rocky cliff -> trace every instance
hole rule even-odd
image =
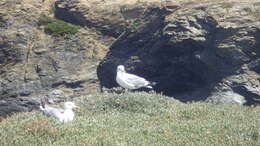
[[[81,28],[77,34],[72,36],[62,36],[54,37],[47,33],[42,25],[39,25],[39,20],[42,15],[52,16],[54,9],[54,1],[34,1],[30,0],[16,1],[5,0],[0,2],[0,28],[1,32],[0,37],[0,108],[0,116],[9,112],[24,111],[29,111],[34,108],[38,107],[39,99],[44,98],[49,98],[58,97],[58,99],[49,99],[52,100],[63,100],[71,98],[78,94],[98,92],[99,88],[99,82],[96,75],[96,70],[98,63],[105,55],[108,49],[107,44],[113,40],[108,37],[105,41],[102,36],[95,31],[87,28]],[[7,105],[11,106],[6,111]]]
[[[73,98],[78,95],[99,92],[99,83],[102,87],[109,88],[118,86],[115,81],[115,70],[117,65],[121,64],[125,65],[128,71],[137,74],[157,83],[155,91],[178,99],[182,101],[206,101],[216,103],[239,104],[260,104],[260,61],[259,57],[260,49],[260,3],[255,1],[245,2],[238,1],[230,2],[221,2],[207,1],[203,2],[191,1],[185,1],[163,2],[155,0],[145,1],[123,0],[95,0],[91,1],[81,0],[45,0],[41,1],[27,0],[15,1],[2,0],[0,4],[0,104],[1,116],[10,112],[27,111],[37,107],[39,99],[46,98],[52,100],[65,100]],[[43,14],[81,27],[79,32],[71,36],[52,36],[39,23],[39,19]],[[10,104],[9,110],[2,110],[7,108]]]
[[[99,66],[98,73],[102,86],[110,88],[117,86],[115,79],[115,69],[118,64],[123,64],[127,66],[128,71],[138,74],[158,83],[155,88],[156,92],[162,93],[177,98],[182,101],[205,101],[216,103],[241,104],[259,104],[260,93],[259,74],[259,62],[260,44],[259,40],[260,24],[259,2],[248,2],[243,3],[239,2],[211,2],[203,3],[189,2],[191,3],[174,4],[166,5],[161,8],[155,7],[151,7],[143,12],[143,18],[136,17],[140,25],[134,32],[126,30],[119,40],[111,46],[109,53]]]

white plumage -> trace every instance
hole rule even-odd
[[[80,108],[77,106],[72,102],[65,102],[64,107],[64,109],[56,108],[45,105],[41,105],[40,108],[40,110],[44,112],[45,115],[46,113],[46,115],[51,117],[61,122],[64,122],[65,123],[73,120],[74,118],[74,112],[71,110],[75,108]]]
[[[119,65],[117,68],[116,82],[122,87],[128,89],[137,89],[143,87],[149,88],[152,89],[151,82],[146,80],[146,79],[143,78],[136,75],[132,74],[126,72],[124,67],[123,65]]]

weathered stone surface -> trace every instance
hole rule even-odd
[[[2,103],[0,106],[1,110],[3,108],[1,115],[7,114],[17,111],[29,111],[36,107],[30,105],[30,99],[37,101],[37,102],[46,95],[49,95],[54,102],[58,100],[65,100],[67,96],[71,97],[78,94],[98,92],[99,90],[99,82],[96,73],[96,69],[99,62],[106,54],[108,46],[106,45],[113,41],[110,37],[104,39],[94,30],[83,28],[75,36],[65,37],[53,37],[45,33],[43,29],[38,24],[38,19],[42,13],[49,16],[55,0],[35,1],[25,0],[14,2],[5,0],[0,2],[0,89],[0,100]],[[69,91],[69,93],[65,92],[66,96],[62,99],[51,94],[54,89],[65,91]],[[21,101],[25,96],[28,102]],[[7,107],[9,103],[11,107]]]
[[[253,2],[243,3],[227,3],[211,2],[213,3],[196,4],[196,3],[184,5],[175,12],[155,11],[155,15],[156,21],[151,21],[141,28],[135,33],[127,33],[114,43],[105,59],[100,65],[98,69],[98,75],[101,82],[102,86],[109,88],[118,86],[114,81],[116,66],[122,64],[126,66],[127,71],[146,77],[147,79],[158,83],[155,88],[156,91],[179,99],[182,101],[205,100],[212,97],[213,92],[215,94],[213,100],[217,99],[215,103],[221,103],[254,104],[259,104],[260,89],[259,82],[259,57],[260,55],[259,34],[260,29],[259,16],[254,15],[258,12],[250,8],[256,6]],[[233,95],[242,99],[238,102],[233,100]],[[191,93],[187,99],[187,93]],[[247,102],[242,102],[243,98]]]
[[[147,21],[152,18],[153,11],[152,7],[157,8],[161,5],[158,0],[146,0],[142,1],[134,0],[92,0],[94,1],[76,0],[73,1],[69,0],[57,0],[55,3],[55,17],[66,21],[71,23],[96,29],[105,35],[117,37],[123,33],[126,29],[134,31],[137,28],[142,26]],[[169,7],[172,5],[168,3]]]
[[[0,100],[0,117],[1,117],[12,114],[12,113],[21,112],[28,112],[34,109],[37,109],[39,107],[39,103],[35,101],[31,100],[18,100],[20,101],[16,100]]]
[[[230,104],[230,105],[232,104],[241,105],[245,104],[246,100],[245,101],[244,97],[239,94],[235,93],[231,91],[225,91],[227,92],[222,92],[212,93],[212,95],[210,95],[207,99],[208,102],[218,104]]]

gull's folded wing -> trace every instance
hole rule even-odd
[[[134,85],[136,87],[141,87],[145,86],[149,84],[149,83],[150,82],[145,79],[136,75],[125,73],[124,78],[125,81],[130,84]]]
[[[65,112],[64,111],[63,109],[62,109],[50,107],[46,107],[44,113],[45,111],[45,115],[46,114],[49,116],[57,116]]]

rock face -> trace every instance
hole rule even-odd
[[[235,93],[231,91],[228,91],[224,92],[220,92],[212,93],[212,95],[211,96],[207,98],[207,101],[212,103],[219,104],[230,104],[243,105],[246,101],[244,97],[239,94]]]
[[[18,112],[28,112],[32,110],[33,109],[37,109],[39,107],[39,103],[37,101],[29,100],[12,100],[14,101],[1,100],[0,103],[0,117],[6,117],[4,116],[8,115]]]
[[[42,13],[48,16],[54,2],[53,0],[46,0],[42,2],[26,0],[14,2],[5,0],[0,2],[0,82],[0,116],[13,112],[22,111],[29,111],[36,108],[40,99],[51,94],[53,90],[60,90],[73,97],[77,96],[78,94],[98,92],[99,90],[99,82],[96,73],[96,69],[100,60],[104,57],[108,49],[107,45],[110,41],[108,36],[106,41],[99,40],[100,36],[95,31],[85,28],[81,28],[80,32],[74,36],[64,37],[53,37],[45,33],[44,31],[38,23],[38,20]],[[34,106],[30,106],[32,102]]]
[[[116,72],[116,66],[120,64],[125,65],[128,71],[142,76],[149,80],[158,82],[155,91],[177,98],[182,101],[202,101],[206,100],[215,103],[259,104],[260,95],[259,70],[260,43],[259,39],[260,25],[260,13],[255,9],[260,7],[258,3],[225,3],[214,2],[210,3],[200,4],[193,3],[181,5],[178,10],[160,9],[153,9],[154,20],[152,19],[142,27],[135,32],[126,33],[116,42],[111,47],[110,51],[98,69],[98,75],[103,87],[110,88],[118,86],[114,79]]]

